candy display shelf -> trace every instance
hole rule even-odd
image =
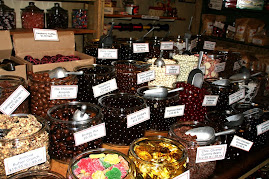
[[[55,30],[62,31],[73,31],[75,35],[76,34],[92,34],[96,32],[95,30],[89,29],[80,29],[69,28],[65,29],[57,29]],[[17,28],[19,29],[10,30],[10,33],[11,35],[16,34],[27,33],[31,33],[34,31],[31,29],[27,29]]]

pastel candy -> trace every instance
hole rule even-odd
[[[110,170],[111,171],[106,172],[105,176],[109,179],[121,179],[121,175],[122,175],[120,170],[118,168],[114,167]]]

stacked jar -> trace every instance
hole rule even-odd
[[[29,6],[28,6],[23,9],[20,10],[22,10],[21,15],[22,24],[22,28],[27,28],[25,29],[32,28],[41,28],[41,29],[45,27],[44,22],[45,24],[44,10],[42,10],[37,7],[36,7],[34,2],[29,2]]]
[[[88,10],[84,9],[73,9],[72,12],[72,27],[78,29],[86,29],[88,26]]]
[[[47,9],[46,17],[47,27],[47,28],[51,29],[60,28],[68,28],[68,11],[60,7],[59,3],[55,3],[53,7],[51,9]]]
[[[0,30],[8,30],[15,29],[16,27],[16,13],[15,15],[14,9],[10,8],[9,7],[5,5],[3,0],[1,0],[0,3]]]

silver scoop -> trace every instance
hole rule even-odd
[[[165,63],[162,57],[163,55],[163,50],[161,50],[159,58],[158,58],[154,61],[154,65],[158,66],[156,67],[161,67],[165,66]]]
[[[62,78],[66,77],[71,74],[76,75],[82,75],[83,73],[83,71],[73,72],[68,72],[65,68],[61,67],[58,67],[54,69],[49,71],[49,76],[51,79],[54,78]]]
[[[229,86],[230,84],[230,80],[228,79],[221,79],[217,80],[213,82],[212,83],[212,84],[220,86]]]
[[[73,115],[73,119],[74,121],[78,121],[89,120],[90,118],[90,116],[86,113],[87,107],[86,105],[82,105],[81,108],[81,110],[77,109]]]
[[[241,72],[243,73],[239,73],[231,76],[229,79],[233,81],[239,81],[248,80],[253,77],[257,76],[261,74],[261,72],[258,72],[254,74],[250,75],[250,73],[246,72]]]
[[[226,118],[226,120],[229,122],[225,122],[225,125],[230,127],[239,126],[243,123],[244,119],[244,115],[240,113],[241,114],[238,114],[232,115]]]
[[[145,94],[142,96],[147,97],[163,98],[167,97],[168,93],[179,91],[183,90],[184,89],[183,87],[177,88],[170,90],[166,89],[168,88],[162,87],[157,87],[159,88],[150,89],[143,92]]]
[[[204,142],[208,144],[209,144],[215,140],[215,137],[222,135],[224,135],[231,134],[235,132],[235,129],[230,129],[216,133],[215,132],[214,128],[213,128],[209,126],[205,126],[203,127],[199,127],[191,129],[184,133],[187,135],[196,136],[197,138],[196,140],[198,143],[201,142],[203,143]]]

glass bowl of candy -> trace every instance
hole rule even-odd
[[[38,179],[65,179],[65,177],[58,173],[51,171],[39,170],[35,170],[33,171],[29,171],[18,174],[11,177],[9,179]]]
[[[137,171],[143,178],[148,179],[152,178],[157,179],[168,179],[173,178],[185,172],[186,166],[187,152],[185,148],[181,143],[171,139],[159,136],[154,136],[150,137],[145,137],[134,140],[130,146],[129,152],[128,154],[130,159],[134,161],[135,165],[136,165]]]
[[[68,169],[66,178],[71,179],[85,178],[100,179],[106,179],[104,178],[113,179],[132,179],[136,177],[136,169],[133,161],[129,159],[126,155],[118,151],[114,150],[107,149],[101,148],[97,148],[99,149],[90,150],[80,154],[76,156],[70,161]]]

